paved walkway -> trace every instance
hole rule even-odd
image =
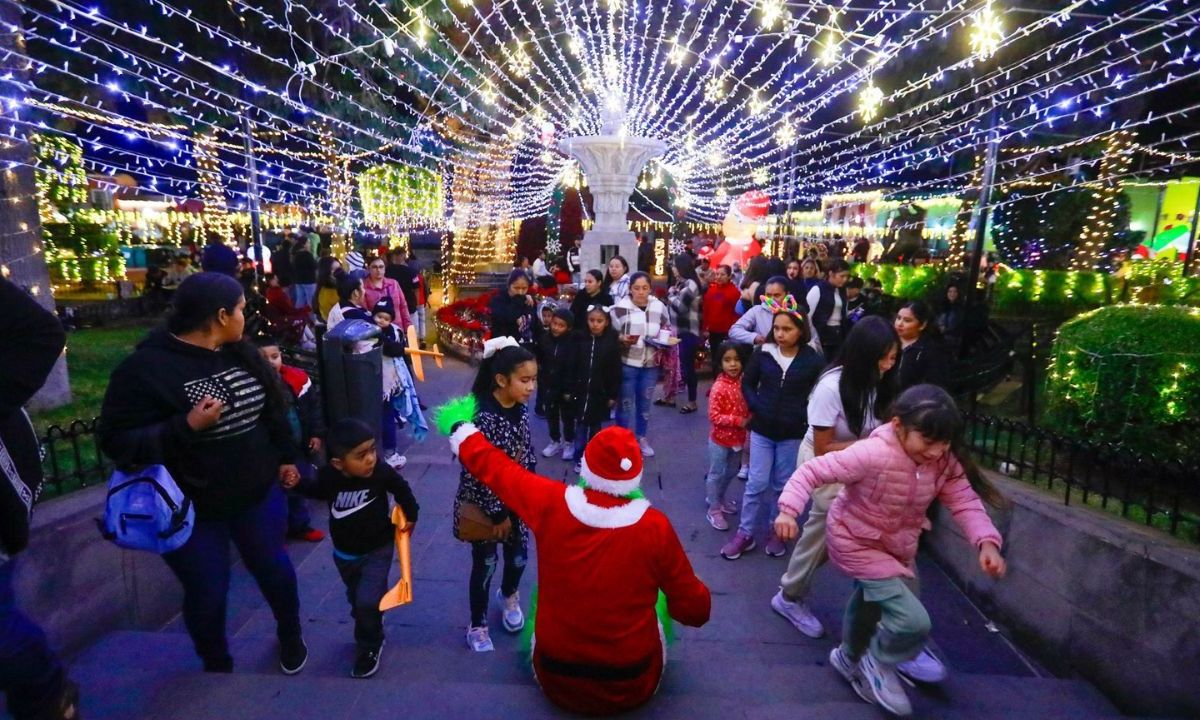
[[[458,470],[443,437],[409,448],[407,475],[422,505],[422,518],[414,538],[415,603],[386,614],[388,641],[379,674],[367,681],[347,677],[353,655],[352,627],[343,588],[331,559],[329,544],[289,546],[299,573],[302,613],[311,659],[301,675],[286,678],[277,671],[273,621],[250,577],[238,567],[231,592],[229,626],[236,666],[234,675],[204,675],[178,619],[157,633],[114,632],[74,660],[72,672],[84,689],[84,716],[89,720],[151,718],[320,718],[534,718],[563,716],[545,701],[517,657],[517,639],[504,633],[494,619],[496,653],[475,656],[466,649],[468,549],[450,536],[450,514]],[[821,574],[811,601],[832,635],[816,641],[804,638],[768,608],[786,561],[756,551],[730,563],[716,553],[728,534],[711,530],[704,518],[703,487],[707,425],[703,383],[700,412],[686,417],[666,408],[653,408],[650,437],[659,454],[645,464],[647,497],[670,516],[697,571],[714,593],[713,620],[702,629],[681,628],[670,651],[667,675],[656,699],[631,716],[651,718],[880,718],[883,712],[860,701],[827,664],[827,654],[839,632],[850,581],[831,568]],[[1046,678],[999,634],[931,562],[921,561],[923,596],[934,620],[933,640],[953,673],[942,687],[911,692],[919,718],[1089,718],[1118,716],[1110,704],[1086,683]],[[443,371],[432,370],[422,390],[430,407],[468,390],[474,370],[451,361]],[[549,477],[567,477],[568,462],[540,460],[538,470]],[[539,450],[548,441],[544,423],[534,419],[534,438]],[[521,587],[526,597],[536,578],[536,558]]]

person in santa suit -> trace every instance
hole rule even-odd
[[[665,667],[665,646],[656,606],[661,591],[669,617],[685,625],[699,627],[709,620],[712,599],[708,589],[697,577],[667,516],[650,506],[640,489],[643,464],[636,437],[627,429],[612,426],[597,433],[585,448],[581,464],[581,483],[570,487],[528,471],[490,443],[472,423],[457,423],[449,441],[464,466],[528,524],[535,536],[538,550],[538,599],[532,647],[533,671],[544,693],[554,703],[571,712],[589,715],[607,715],[627,711],[646,703],[656,691]]]

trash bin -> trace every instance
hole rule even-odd
[[[359,418],[374,430],[377,442],[381,442],[382,369],[382,351],[377,346],[366,352],[356,352],[357,344],[377,337],[381,333],[378,326],[362,320],[346,320],[324,333],[321,351],[324,363],[322,392],[328,421],[332,423],[347,417]]]

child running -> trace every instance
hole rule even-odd
[[[712,428],[708,442],[709,466],[706,482],[707,520],[712,527],[723,532],[730,528],[724,516],[735,514],[737,510],[736,500],[726,499],[725,494],[732,479],[737,475],[743,449],[747,443],[750,412],[741,389],[741,379],[743,364],[742,345],[725,340],[717,349],[721,371],[710,390],[708,415]]]
[[[915,657],[924,645],[932,625],[927,611],[907,584],[915,578],[914,563],[920,534],[927,525],[926,512],[934,499],[941,501],[978,553],[981,569],[993,578],[1003,577],[1006,563],[1000,554],[1001,538],[980,502],[980,495],[997,505],[1001,499],[962,450],[962,418],[953,400],[944,390],[932,385],[917,385],[901,394],[892,407],[891,420],[873,431],[870,437],[845,449],[814,458],[795,470],[780,498],[774,532],[783,540],[794,539],[799,531],[796,520],[817,488],[834,483],[845,485],[828,512],[828,554],[835,565],[854,579],[854,591],[845,610],[842,643],[830,653],[830,662],[864,700],[877,703],[893,714],[907,716],[913,711],[895,666]]]
[[[454,535],[461,539],[459,528],[460,514],[465,503],[477,506],[493,524],[493,540],[472,542],[472,566],[469,583],[470,623],[466,637],[468,645],[475,652],[494,651],[487,620],[488,600],[492,577],[496,571],[498,546],[503,543],[504,569],[498,595],[503,607],[502,620],[506,630],[514,634],[524,627],[525,619],[521,608],[518,587],[525,568],[528,554],[528,531],[526,525],[464,466],[455,499],[454,512]],[[511,336],[488,339],[484,345],[482,364],[471,391],[480,406],[473,422],[487,440],[529,471],[533,471],[536,463],[529,424],[527,406],[537,383],[538,367],[533,354],[520,346]]]
[[[576,460],[574,474],[580,472],[583,449],[593,436],[600,431],[602,423],[607,420],[618,399],[621,380],[621,348],[616,332],[612,329],[607,307],[594,304],[585,309],[586,326],[584,332],[576,334],[569,361],[570,382],[568,388],[574,404],[573,415],[578,424],[575,433],[574,456]]]
[[[304,370],[284,364],[279,340],[269,334],[255,337],[255,342],[262,357],[278,372],[290,392],[291,403],[288,409],[288,419],[293,435],[293,440],[302,450],[304,462],[296,463],[302,475],[311,475],[321,449],[325,426],[318,390]],[[288,519],[288,538],[320,543],[326,536],[322,531],[311,526],[311,515],[302,494],[295,491],[287,491]]]
[[[542,335],[538,343],[538,391],[548,426],[551,441],[541,453],[547,458],[561,454],[562,459],[569,461],[575,459],[575,426],[572,404],[569,400],[569,356],[571,341],[571,333],[574,317],[568,308],[554,308],[547,332]]]
[[[735,560],[756,546],[755,534],[769,526],[776,498],[795,468],[800,442],[807,428],[806,409],[807,399],[825,364],[817,351],[810,346],[810,326],[807,317],[791,295],[785,295],[781,302],[764,295],[764,307],[773,313],[771,339],[753,352],[742,379],[742,390],[752,415],[750,426],[750,471],[743,498],[739,527],[733,538],[721,548],[720,554],[728,560]],[[769,556],[780,557],[787,552],[784,542],[771,531],[764,549]]]
[[[408,483],[390,466],[378,461],[374,431],[361,420],[347,418],[334,423],[328,434],[329,465],[321,468],[315,482],[302,488],[305,494],[328,501],[334,562],[345,585],[355,625],[356,657],[351,673],[353,678],[368,678],[378,670],[384,639],[382,616],[378,603],[388,590],[388,577],[393,561],[394,528],[386,495],[390,493],[408,520],[407,532],[411,532],[418,518],[419,507]],[[284,487],[297,485],[294,479]]]

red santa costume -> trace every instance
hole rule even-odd
[[[533,672],[550,701],[574,713],[597,715],[625,712],[648,701],[656,691],[664,669],[665,650],[655,609],[660,589],[665,595],[670,616],[682,624],[699,627],[708,621],[712,602],[709,590],[696,576],[668,519],[641,495],[642,458],[635,436],[628,430],[611,426],[596,434],[586,447],[581,463],[583,484],[570,487],[527,471],[488,442],[470,423],[460,426],[449,439],[464,466],[527,523],[537,539],[539,589],[533,648]]]

